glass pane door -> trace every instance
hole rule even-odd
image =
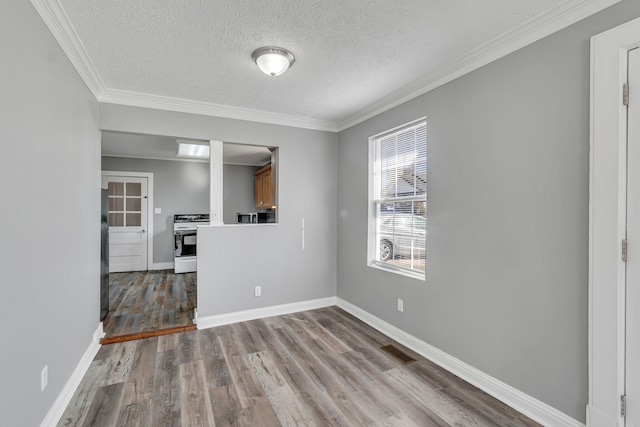
[[[142,184],[138,182],[115,182],[111,181],[108,183],[109,199],[109,226],[124,227],[140,227],[142,222],[141,218],[142,214]]]

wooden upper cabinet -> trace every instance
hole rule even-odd
[[[255,172],[255,194],[256,208],[262,208],[271,209],[275,203],[275,193],[273,176],[271,163]]]

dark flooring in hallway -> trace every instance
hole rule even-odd
[[[196,305],[196,273],[189,273],[175,274],[171,269],[154,271],[111,273],[109,277],[109,288],[110,308],[109,313],[104,322],[105,339],[125,336],[193,325],[194,309]]]

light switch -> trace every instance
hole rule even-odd
[[[155,214],[160,214],[162,213],[162,209],[160,208],[155,208],[154,211]]]

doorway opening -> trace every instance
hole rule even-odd
[[[640,390],[638,356],[638,321],[633,319],[640,305],[639,282],[636,271],[640,271],[639,257],[634,248],[640,247],[640,230],[636,231],[636,223],[640,223],[640,188],[638,184],[640,173],[640,50],[640,18],[595,36],[591,39],[591,130],[589,265],[589,401],[587,409],[587,424],[595,426],[606,425],[638,425],[640,421]]]
[[[197,300],[196,293],[196,272],[178,274],[171,270],[151,270],[147,271],[117,272],[109,274],[109,291],[110,309],[107,316],[103,322],[105,335],[101,343],[106,344],[128,341],[196,329],[194,322],[194,311]]]
[[[186,142],[208,146],[208,141],[199,141],[160,136],[104,131],[102,135],[102,186],[107,192],[103,215],[108,223],[108,239],[107,314],[103,321],[104,337],[101,344],[126,341],[196,329],[195,321],[197,306],[197,274],[195,261],[187,269],[181,264],[177,267],[178,249],[174,221],[178,216],[209,215],[209,158],[185,157],[178,149]],[[196,245],[194,235],[190,244]]]

